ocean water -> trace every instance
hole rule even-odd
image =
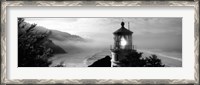
[[[85,50],[84,52],[74,53],[58,54],[54,55],[50,60],[54,61],[53,62],[51,66],[54,66],[59,64],[63,62],[64,63],[66,67],[86,67],[90,65],[97,60],[103,58],[107,55],[111,55],[109,50],[105,50],[107,51],[103,50],[102,51],[100,50],[96,50],[92,49],[94,50],[87,50],[87,51]]]

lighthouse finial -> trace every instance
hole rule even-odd
[[[124,22],[122,18],[121,26],[124,27]]]

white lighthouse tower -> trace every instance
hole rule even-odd
[[[121,28],[116,31],[112,34],[114,34],[114,45],[112,49],[111,47],[111,53],[112,57],[111,62],[111,67],[119,67],[123,66],[123,63],[119,62],[127,57],[124,57],[133,49],[132,42],[132,36],[133,32],[123,26],[126,24],[123,22],[121,22]]]

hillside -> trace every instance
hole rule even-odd
[[[44,45],[52,49],[53,49],[53,54],[59,54],[68,53],[66,52],[65,51],[65,50],[57,45],[55,45],[52,41],[52,40],[47,39],[44,43]]]
[[[59,41],[76,41],[76,42],[78,41],[81,42],[86,40],[77,35],[73,35],[69,33],[65,32],[63,32],[55,30],[50,30],[49,33],[49,37],[48,35],[49,39],[51,39]]]
[[[83,38],[77,35],[73,35],[69,33],[56,30],[47,29],[47,28],[39,26],[34,27],[36,28],[36,31],[34,32],[39,33],[45,33],[45,31],[48,35],[47,39],[43,40],[45,41],[45,45],[48,47],[52,48],[53,49],[55,54],[63,54],[67,53],[76,52],[80,50],[79,46],[77,46],[77,43],[84,42],[88,41]]]

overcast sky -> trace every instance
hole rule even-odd
[[[146,50],[150,49],[159,50],[165,52],[171,52],[182,53],[182,18],[154,18],[156,17],[150,18],[135,17],[131,17],[129,18],[25,18],[25,21],[31,23],[35,23],[39,26],[42,26],[48,29],[59,30],[59,31],[68,32],[68,33],[78,35],[84,38],[87,38],[92,39],[98,41],[100,45],[101,44],[113,45],[113,34],[111,34],[122,26],[120,25],[122,20],[125,22],[125,27],[128,28],[128,21],[130,24],[130,30],[134,32],[133,35],[133,43],[138,49],[142,49]]]

